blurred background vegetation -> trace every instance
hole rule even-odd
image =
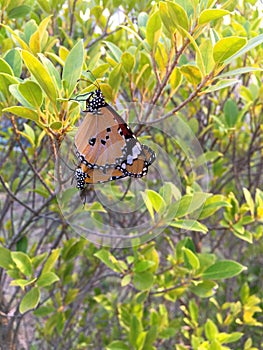
[[[0,349],[107,349],[111,350],[196,349],[262,349],[262,309],[263,219],[262,64],[263,50],[262,5],[260,1],[124,1],[0,0],[1,21],[0,30],[0,108],[1,112],[0,149]],[[74,129],[80,114],[80,104],[69,100],[76,92],[77,80],[91,69],[109,103],[114,106],[123,101],[157,106],[162,112],[157,115],[145,114],[141,121],[148,126],[135,128],[138,139],[149,139],[157,154],[156,164],[166,176],[161,179],[153,165],[147,177],[148,189],[136,194],[130,187],[128,198],[135,198],[144,204],[143,209],[134,219],[134,226],[148,214],[150,234],[158,226],[162,232],[151,242],[133,242],[132,246],[121,249],[100,246],[76,235],[60,209],[57,199],[58,189],[54,184],[56,159],[63,140]],[[80,201],[80,211],[89,213],[98,219],[97,233],[103,220],[117,220],[121,228],[125,221],[124,216],[109,211],[95,198],[85,209]],[[185,130],[177,130],[178,121],[190,130],[202,151],[198,158],[192,160],[191,145],[188,153],[180,139]],[[123,199],[118,182],[112,186],[116,198]],[[164,123],[168,123],[171,139],[162,131]],[[159,149],[166,153],[167,161],[160,161]],[[83,91],[91,91],[95,86],[82,84]],[[200,167],[207,168],[206,178],[201,178]],[[201,190],[203,181],[207,187],[206,191]],[[78,196],[77,190],[72,183],[72,190]],[[135,121],[127,115],[127,122]]]

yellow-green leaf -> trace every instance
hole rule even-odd
[[[84,58],[84,49],[82,40],[81,40],[77,42],[77,43],[72,49],[67,56],[65,63],[65,65],[63,71],[62,78],[66,83],[66,88],[68,91],[68,96],[72,96],[71,95],[76,85],[77,81],[80,77],[82,69]]]
[[[43,99],[42,91],[39,85],[36,83],[32,81],[25,81],[25,82],[18,85],[18,89],[19,91],[22,95],[32,106],[37,107],[37,108],[41,106]]]
[[[51,271],[58,259],[60,254],[60,249],[53,249],[50,255],[45,263],[44,267],[42,271],[42,273],[46,273],[50,271]]]
[[[180,69],[181,72],[189,82],[195,86],[199,84],[201,82],[202,78],[202,74],[200,70],[197,66],[191,65],[183,65]]]
[[[48,272],[46,273],[42,273],[37,281],[37,286],[39,287],[43,287],[48,286],[58,281],[59,281],[59,277],[54,273],[52,272]]]
[[[246,45],[246,39],[242,37],[232,36],[231,37],[227,37],[219,40],[215,45],[213,49],[213,56],[216,63],[221,63],[223,62],[240,50],[240,49]]]
[[[189,26],[188,17],[186,12],[179,4],[169,1],[167,1],[167,6],[170,17],[174,23],[175,26],[179,28],[180,27],[181,27],[186,30],[188,30]]]
[[[57,98],[57,92],[54,85],[53,81],[49,74],[47,70],[40,62],[37,58],[27,51],[23,50],[22,53],[22,57],[26,65],[30,72],[34,77],[37,81],[42,89],[43,89],[50,100],[55,103]]]
[[[199,18],[198,23],[200,24],[204,24],[209,22],[213,20],[215,20],[224,16],[230,14],[230,12],[226,10],[222,9],[207,9],[203,11],[202,11]]]
[[[191,250],[185,247],[182,248],[186,256],[188,262],[194,270],[198,270],[200,266],[200,263],[198,258],[196,254]]]
[[[37,112],[27,107],[17,106],[13,106],[11,107],[10,107],[3,109],[3,112],[8,112],[24,118],[38,122],[39,116]]]
[[[150,16],[147,22],[146,29],[146,39],[150,46],[153,50],[155,49],[160,37],[161,33],[161,27],[162,25],[159,13],[159,11],[157,11]]]
[[[38,287],[34,287],[27,293],[26,293],[21,302],[19,308],[20,313],[22,314],[32,309],[35,309],[39,303],[40,299],[40,291]]]
[[[31,261],[28,255],[22,252],[11,252],[11,257],[14,262],[19,270],[25,275],[27,276],[31,276],[32,274],[32,266]]]

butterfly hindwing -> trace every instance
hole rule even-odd
[[[75,175],[74,175],[77,182],[77,188],[81,190],[84,189],[87,184],[94,184],[103,183],[115,180],[128,176],[121,171],[117,169],[113,168],[108,168],[103,170],[99,169],[92,169],[88,168],[85,164],[81,164],[76,168],[75,173]]]

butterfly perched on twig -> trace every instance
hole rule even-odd
[[[93,184],[102,183],[115,180],[126,177],[140,178],[146,175],[149,167],[155,160],[155,154],[153,150],[147,146],[140,143],[124,120],[106,101],[100,87],[94,84],[97,90],[78,96],[73,100],[80,101],[85,101],[86,107],[84,111],[86,114],[83,121],[79,127],[75,136],[75,142],[76,152],[79,162],[79,164],[75,170],[74,176],[77,182],[76,187],[81,190],[85,189],[87,184]]]

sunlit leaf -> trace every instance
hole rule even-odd
[[[40,291],[38,287],[34,287],[24,296],[19,306],[19,310],[21,314],[22,314],[32,309],[35,309],[39,303],[40,299]]]

